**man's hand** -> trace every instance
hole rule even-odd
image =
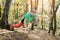
[[[38,18],[49,18],[49,16],[45,15],[39,15]]]

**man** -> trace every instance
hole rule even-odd
[[[37,15],[35,10],[30,11],[32,12],[27,12],[27,13],[24,17],[19,24],[15,24],[11,25],[10,29],[18,28],[24,25],[24,27],[28,27],[29,23],[32,23],[38,15],[38,13]]]

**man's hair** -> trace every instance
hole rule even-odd
[[[31,12],[36,12],[36,10],[31,10]]]

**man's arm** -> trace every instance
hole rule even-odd
[[[24,20],[24,27],[26,27],[26,17]]]

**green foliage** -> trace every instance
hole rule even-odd
[[[9,18],[8,18],[9,20],[8,20],[11,25],[12,23],[16,23],[16,24],[19,23],[20,20],[22,19],[23,16],[26,14],[27,10],[26,10],[28,8],[28,5],[26,5],[28,3],[29,0],[14,0],[14,2],[11,3],[11,5],[10,5],[10,10],[9,10]],[[56,16],[57,16],[57,19],[56,20],[57,20],[57,31],[58,33],[60,32],[59,30],[60,30],[60,29],[58,29],[60,27],[60,9],[59,8]],[[43,15],[52,16],[49,13],[51,9],[50,9],[49,3],[47,5],[44,5],[45,6],[45,8],[44,7],[45,11],[43,12]],[[43,18],[43,25],[44,25],[44,28],[48,30],[49,27],[49,22],[50,22],[49,18]],[[4,11],[3,10],[4,10],[5,2],[6,0],[2,0],[1,11],[2,14],[1,15],[3,15],[3,13]],[[58,3],[59,3],[60,0],[56,0],[56,3],[55,6],[57,6]],[[41,19],[39,24],[39,27],[41,27]],[[42,9],[39,9],[41,11]],[[0,18],[0,21],[2,17]],[[48,7],[46,8],[46,7]],[[46,13],[46,12],[48,12]],[[41,5],[40,6],[41,6]],[[47,6],[48,5],[48,6]],[[46,12],[45,11],[46,11]]]

